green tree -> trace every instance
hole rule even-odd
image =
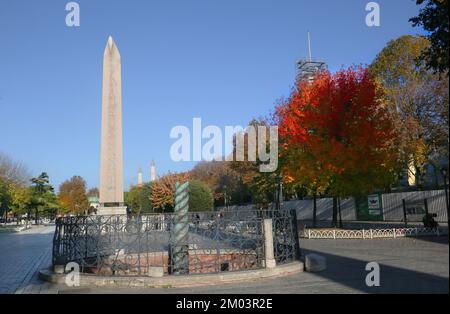
[[[49,184],[49,177],[46,172],[42,172],[38,177],[33,178],[30,180],[32,184],[31,189],[32,196],[30,209],[34,207],[35,217],[34,216],[36,225],[39,220],[39,214],[45,214],[53,216],[55,215],[59,205],[58,199],[54,192],[53,186]],[[27,216],[30,216],[30,210]]]
[[[416,0],[417,5],[427,4],[420,11],[418,16],[411,18],[410,20],[414,26],[422,26],[430,34],[426,37],[429,39],[431,45],[421,53],[420,59],[425,61],[428,67],[439,73],[448,75],[449,67],[449,0]]]
[[[10,192],[8,188],[8,184],[3,180],[0,177],[0,216],[2,216],[6,215],[10,208],[11,198]]]
[[[142,191],[142,186],[135,185],[131,185],[126,197],[125,203],[127,207],[131,208],[132,214],[140,214],[142,209],[142,197],[141,199]]]
[[[144,214],[153,212],[151,200],[151,191],[152,183],[148,182],[143,184],[142,186],[132,185],[127,193],[126,191],[125,204],[132,210],[132,214]]]
[[[27,213],[27,212],[30,208],[31,203],[32,199],[32,194],[30,189],[31,188],[18,185],[15,185],[11,187],[10,191],[11,195],[11,200],[12,212],[16,217]]]
[[[147,182],[149,183],[144,183],[141,188],[140,199],[141,197],[141,204],[140,202],[141,210],[141,214],[149,213],[153,212],[153,209],[151,201],[152,182]]]
[[[189,182],[189,211],[195,212],[202,211],[209,211],[213,210],[214,203],[213,194],[211,190],[208,185],[200,181],[193,180]]]

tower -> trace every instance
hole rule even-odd
[[[301,60],[297,62],[298,71],[297,80],[307,80],[311,84],[316,73],[327,69],[326,62],[319,60],[312,60],[311,43],[311,39],[309,31],[308,33],[308,46],[309,58],[305,59],[301,59]]]
[[[155,165],[155,163],[153,159],[151,165],[150,181],[152,182],[156,180]]]
[[[137,184],[139,187],[142,186],[143,182],[142,175],[142,169],[143,168],[139,167],[137,180]]]

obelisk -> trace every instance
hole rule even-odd
[[[111,36],[108,39],[104,52],[103,67],[102,111],[101,145],[99,199],[100,205],[97,214],[102,215],[126,214],[126,207],[124,206],[123,189],[122,136],[122,104],[121,81],[121,58],[118,49]]]

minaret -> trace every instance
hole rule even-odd
[[[98,211],[99,215],[120,214],[126,214],[126,207],[123,206],[124,202],[123,195],[123,172],[122,149],[122,104],[121,81],[121,57],[118,49],[111,36],[108,39],[104,52],[103,67],[102,111],[100,173],[99,196],[100,207]]]
[[[143,168],[139,167],[138,174],[137,184],[139,187],[142,186],[143,182],[142,177],[142,169]]]
[[[151,165],[150,181],[152,182],[156,180],[155,167],[155,163],[153,159]]]

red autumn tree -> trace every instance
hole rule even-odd
[[[383,103],[383,93],[364,67],[352,67],[333,74],[326,72],[318,73],[313,82],[299,81],[288,100],[276,108],[275,117],[279,125],[280,149],[280,159],[287,184],[305,187],[314,195],[318,193],[325,193],[334,197],[333,223],[336,224],[337,216],[337,198],[364,195],[389,186],[395,178],[397,154],[393,142],[395,135],[392,123],[387,110]]]

